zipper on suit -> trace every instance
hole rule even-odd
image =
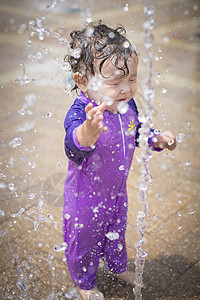
[[[123,147],[124,159],[125,157],[125,141],[123,128],[122,125],[122,121],[121,116],[118,112],[118,116],[121,130],[122,136],[122,141]]]

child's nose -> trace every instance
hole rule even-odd
[[[130,86],[128,85],[124,85],[122,88],[121,93],[126,93],[130,92]]]

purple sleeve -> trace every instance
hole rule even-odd
[[[95,149],[95,147],[84,147],[79,144],[77,137],[77,128],[86,120],[85,107],[86,105],[81,101],[77,98],[74,103],[69,110],[66,116],[64,124],[65,130],[66,131],[65,138],[65,152],[68,158],[70,159],[79,165],[82,163],[85,158],[90,156],[93,152]]]
[[[75,145],[79,150],[84,151],[93,151],[95,149],[95,145],[92,147],[85,147],[79,144],[79,142],[77,136],[77,131],[78,127],[76,127],[73,131],[72,135],[73,137],[73,141]]]

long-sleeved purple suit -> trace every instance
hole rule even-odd
[[[127,194],[126,183],[128,174],[131,164],[136,143],[136,135],[138,138],[138,113],[136,105],[133,99],[130,100],[128,111],[124,114],[114,114],[106,110],[103,114],[103,124],[108,127],[108,131],[100,134],[100,136],[93,148],[82,147],[78,142],[77,135],[77,127],[86,120],[85,107],[91,101],[81,92],[68,112],[65,121],[65,128],[66,132],[65,143],[65,150],[69,160],[68,171],[64,187],[64,199],[63,220],[64,240],[67,244],[66,255],[68,267],[73,280],[82,289],[90,289],[94,287],[100,257],[104,258],[109,269],[117,274],[126,271],[127,259],[127,255],[125,241],[125,233],[127,221]],[[152,140],[149,140],[150,145],[152,148]]]

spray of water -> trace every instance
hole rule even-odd
[[[136,231],[138,235],[139,239],[134,245],[136,250],[135,269],[135,274],[136,276],[134,292],[136,300],[142,299],[142,295],[141,291],[143,284],[142,277],[144,268],[145,260],[147,253],[143,250],[142,246],[145,242],[144,233],[146,225],[145,219],[147,214],[148,204],[146,193],[148,183],[152,180],[150,175],[148,166],[148,162],[151,157],[151,150],[149,149],[148,140],[151,135],[150,128],[152,124],[153,101],[154,97],[154,90],[152,82],[153,70],[152,52],[152,48],[154,37],[152,32],[154,25],[154,21],[153,17],[155,9],[155,4],[153,0],[146,0],[144,8],[145,20],[143,24],[144,32],[144,45],[146,49],[146,56],[142,58],[146,66],[146,74],[148,74],[148,77],[143,87],[144,98],[146,103],[145,110],[143,118],[145,121],[142,126],[140,130],[140,146],[142,150],[141,159],[140,161],[142,165],[142,173],[140,177],[139,192],[138,190],[137,197],[139,202],[141,206],[141,210],[138,212],[137,217]]]

